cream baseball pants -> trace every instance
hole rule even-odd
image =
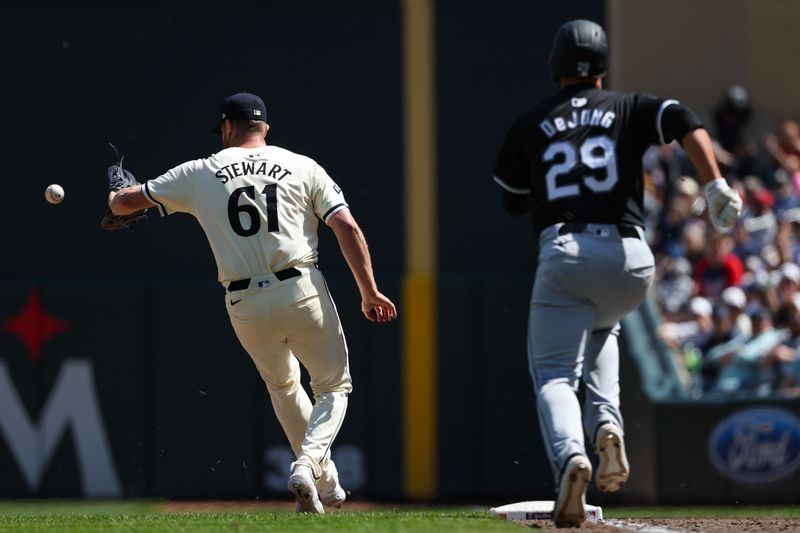
[[[297,458],[296,463],[309,466],[318,480],[334,468],[330,460],[330,448],[342,424],[347,408],[348,396],[352,389],[346,342],[337,311],[321,272],[315,268],[297,267],[302,275],[281,281],[271,274],[253,277],[248,289],[226,293],[226,306],[237,337],[254,362],[268,390],[275,413]],[[301,386],[300,362],[310,373],[314,404]]]

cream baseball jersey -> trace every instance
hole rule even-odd
[[[156,206],[162,217],[178,211],[195,215],[206,234],[217,264],[220,283],[279,271],[301,263],[316,262],[318,238],[317,234],[318,220],[327,221],[333,214],[347,207],[342,191],[321,166],[309,158],[275,146],[265,146],[257,148],[229,147],[208,158],[189,161],[144,184],[143,192]]]

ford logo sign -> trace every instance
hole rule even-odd
[[[765,483],[778,480],[788,476],[800,467],[800,420],[790,412],[780,408],[754,408],[737,412],[718,423],[712,432],[709,443],[709,453],[711,461],[717,470],[726,477],[735,481],[754,484]]]

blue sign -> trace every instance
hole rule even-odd
[[[780,480],[790,475],[800,467],[800,420],[791,412],[778,408],[754,408],[740,411],[726,418],[717,424],[712,433],[709,442],[709,453],[712,463],[719,472],[729,479],[743,483],[758,484]]]

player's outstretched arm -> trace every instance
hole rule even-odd
[[[361,230],[348,209],[344,208],[337,212],[328,219],[327,223],[333,230],[341,249],[358,285],[362,300],[361,309],[366,318],[372,321],[387,322],[397,317],[397,312],[394,304],[385,296],[378,291],[375,281],[366,240]]]
[[[704,128],[697,128],[687,133],[684,137],[681,143],[688,156],[695,168],[702,183],[706,184],[721,176],[721,175],[713,149],[712,142],[708,133]]]
[[[733,225],[741,212],[742,200],[736,191],[732,190],[721,175],[710,138],[696,114],[689,108],[673,100],[667,100],[660,103],[656,124],[659,140],[662,144],[677,139],[682,145],[695,168],[704,186],[710,221],[718,228],[725,229]],[[651,99],[650,103],[658,103],[658,100]]]
[[[136,185],[116,191],[109,191],[108,204],[112,212],[116,215],[125,215],[155,206],[142,191],[142,185]]]
[[[734,224],[742,209],[742,200],[738,193],[729,187],[725,179],[721,175],[714,153],[711,140],[706,130],[702,128],[697,128],[686,133],[681,143],[705,187],[705,193],[708,206],[709,216],[713,224],[719,228],[728,228]]]

